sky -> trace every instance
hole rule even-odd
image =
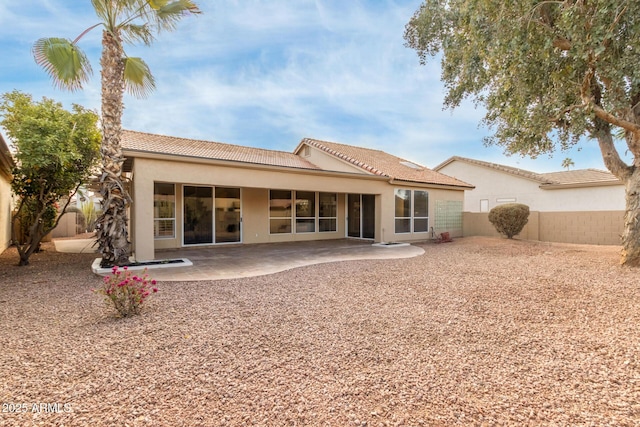
[[[307,137],[382,150],[431,168],[454,156],[463,156],[540,172],[560,171],[565,157],[574,161],[572,169],[605,168],[596,141],[585,139],[580,148],[534,159],[504,155],[501,147],[486,147],[482,140],[491,131],[480,124],[485,112],[468,102],[453,110],[443,110],[444,89],[440,79],[440,64],[437,59],[421,66],[416,52],[404,46],[403,29],[422,1],[416,0],[196,0],[203,14],[184,18],[175,31],[160,34],[152,46],[126,46],[127,55],[145,59],[156,79],[156,89],[147,99],[137,99],[125,94],[124,129],[292,152],[302,138]],[[94,74],[82,91],[68,92],[55,88],[47,74],[35,64],[31,51],[34,42],[41,37],[75,38],[98,20],[88,0],[0,0],[0,94],[16,89],[30,94],[39,101],[43,96],[62,102],[68,109],[74,103],[100,111],[100,27],[91,31],[78,43],[91,60]]]

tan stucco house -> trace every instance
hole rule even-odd
[[[264,149],[130,131],[123,131],[122,146],[126,161],[124,165],[125,175],[129,178],[134,201],[131,213],[131,235],[136,261],[155,259],[155,250],[200,246],[349,238],[366,239],[377,242],[417,241],[431,238],[446,230],[453,236],[462,236],[462,214],[464,190],[474,188],[467,183],[382,151],[311,139],[303,139],[291,153]]]
[[[12,196],[11,186],[12,172],[14,161],[9,149],[2,135],[0,133],[0,254],[11,245],[11,218]]]
[[[472,184],[475,188],[465,192],[464,212],[478,214],[486,213],[495,206],[505,203],[516,202],[528,205],[532,213],[525,237],[536,240],[596,244],[619,244],[619,237],[622,231],[625,206],[624,184],[609,172],[595,169],[572,170],[546,173],[537,173],[526,170],[479,160],[455,156],[436,166],[434,170]],[[480,234],[492,234],[496,232],[481,215],[465,215],[465,236]]]

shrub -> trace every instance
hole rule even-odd
[[[124,317],[139,313],[144,302],[152,293],[156,293],[159,290],[155,287],[156,281],[149,278],[147,273],[147,269],[143,270],[142,276],[133,275],[131,271],[125,266],[121,271],[118,266],[113,266],[111,275],[104,278],[102,287],[93,291],[104,296],[105,304],[112,306]]]
[[[529,208],[527,205],[516,203],[510,203],[494,207],[489,213],[488,218],[499,233],[506,235],[507,238],[512,239],[514,236],[519,234],[527,223],[529,214]]]

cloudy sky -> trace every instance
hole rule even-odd
[[[505,164],[538,172],[562,170],[561,163],[567,157],[573,158],[576,168],[604,168],[596,141],[585,141],[580,151],[560,152],[533,160],[516,156],[504,156],[500,147],[485,147],[481,140],[489,131],[479,126],[484,113],[470,103],[452,111],[442,111],[443,94],[438,60],[422,67],[414,50],[404,47],[403,28],[422,1],[416,0],[199,0],[202,15],[185,18],[175,32],[161,34],[152,47],[127,47],[128,56],[140,56],[147,62],[156,77],[157,90],[146,99],[125,98],[124,128],[133,130],[287,151],[292,151],[302,138],[308,137],[379,149],[430,167],[456,155]],[[86,35],[80,44],[92,61],[94,75],[83,91],[71,93],[55,89],[44,71],[36,66],[30,48],[38,38],[55,36],[72,39],[97,21],[89,0],[0,0],[0,94],[16,89],[32,94],[37,100],[44,96],[63,102],[68,108],[73,102],[99,111],[100,99],[99,76],[100,28]]]

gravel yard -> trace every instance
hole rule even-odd
[[[425,255],[403,260],[352,261],[304,267],[268,276],[234,280],[159,283],[160,292],[150,299],[141,316],[119,320],[90,289],[101,283],[88,269],[95,254],[56,254],[51,243],[25,267],[14,267],[17,259],[13,248],[0,255],[0,302],[1,336],[0,425],[115,426],[401,426],[535,425],[640,426],[640,271],[618,266],[618,248],[540,243],[486,238],[463,238],[447,244],[424,244]]]

